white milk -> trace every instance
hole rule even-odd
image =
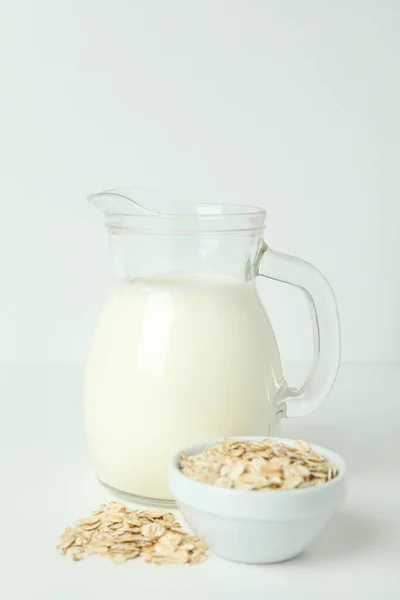
[[[227,436],[248,435],[269,435],[274,424],[276,411],[275,402],[279,388],[283,382],[277,345],[270,323],[256,292],[254,284],[223,277],[177,276],[169,279],[160,277],[123,283],[116,287],[102,315],[96,331],[87,367],[85,397],[86,432],[97,476],[103,482],[119,490],[141,496],[162,499],[170,498],[167,486],[167,465],[172,453],[183,446],[204,440]]]

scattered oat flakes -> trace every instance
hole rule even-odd
[[[61,554],[68,555],[75,561],[81,561],[86,555],[96,554],[106,557],[115,564],[121,564],[138,556],[143,556],[146,561],[159,565],[168,564],[198,564],[207,559],[206,554],[207,546],[196,536],[190,535],[184,532],[172,513],[161,510],[128,511],[122,503],[112,501],[107,504],[102,504],[98,510],[93,512],[91,516],[77,521],[74,527],[66,527],[58,542],[57,548]]]
[[[187,476],[201,482],[223,487],[246,490],[283,490],[298,489],[316,486],[335,478],[338,474],[338,469],[324,457],[312,449],[307,442],[300,440],[291,445],[268,439],[255,442],[250,440],[244,441],[239,441],[232,439],[228,439],[206,448],[199,454],[188,456],[184,453],[181,454],[180,469]]]

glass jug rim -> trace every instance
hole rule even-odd
[[[109,230],[120,231],[139,231],[171,233],[204,233],[208,231],[232,233],[241,232],[255,233],[263,231],[266,213],[265,209],[256,206],[232,203],[195,202],[186,200],[177,200],[174,195],[170,201],[170,195],[146,188],[134,187],[127,188],[115,188],[91,194],[86,199],[102,210],[106,218],[106,224]],[[154,200],[154,196],[158,196],[158,201],[162,198],[162,210],[151,208],[148,202],[150,196]],[[145,195],[147,205],[139,201]]]

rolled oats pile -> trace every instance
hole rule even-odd
[[[201,482],[223,487],[244,490],[281,490],[300,489],[320,485],[336,477],[339,470],[324,457],[312,449],[306,441],[297,441],[292,445],[277,442],[272,439],[265,439],[261,441],[239,441],[227,439],[213,446],[205,448],[202,453],[191,456],[181,453],[180,469],[187,476]]]
[[[184,532],[172,513],[162,510],[129,511],[122,503],[114,501],[103,505],[89,517],[78,520],[73,527],[67,527],[59,539],[57,548],[61,554],[70,556],[74,561],[81,561],[86,555],[95,554],[107,557],[114,563],[119,564],[142,555],[145,561],[159,565],[168,564],[194,564],[203,562],[206,558],[207,545],[197,537]]]

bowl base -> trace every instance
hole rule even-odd
[[[220,558],[232,562],[244,564],[265,565],[287,562],[294,559],[298,556],[302,554],[305,550],[300,551],[295,553],[289,556],[272,559],[250,559],[252,560],[238,558],[234,558],[224,555],[215,553],[215,551],[212,552]]]

